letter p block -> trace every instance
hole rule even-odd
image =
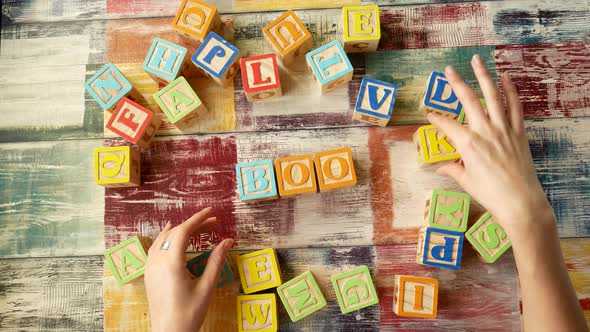
[[[432,72],[428,80],[427,88],[421,101],[420,110],[424,110],[427,112],[434,112],[453,118],[457,118],[461,112],[462,108],[462,105],[453,91],[444,74],[439,72]]]
[[[436,318],[437,314],[438,295],[439,281],[432,278],[403,275],[395,275],[394,298],[394,305],[393,310],[398,316],[424,318]]]
[[[494,217],[488,212],[479,218],[477,222],[467,231],[465,235],[468,240],[476,250],[484,262],[493,263],[511,247],[511,243],[502,227],[494,221]]]
[[[278,261],[273,247],[265,249],[245,254],[238,256],[236,260],[241,281],[241,284],[245,294],[253,293],[271,288],[277,287],[282,284],[280,274]]]
[[[464,238],[464,233],[428,227],[421,229],[419,233],[416,263],[436,267],[447,268],[457,270],[460,268]]]
[[[350,271],[337,274],[332,276],[332,282],[337,298],[342,314],[348,313],[379,303],[378,296],[373,283],[369,270],[367,266],[360,266]]]
[[[115,147],[104,147],[96,148],[94,152],[94,168],[95,182],[100,185],[111,188],[122,187],[139,186],[141,181],[140,178],[140,153],[128,146],[119,146]]]
[[[259,161],[240,163],[236,164],[236,171],[238,190],[239,196],[241,200],[247,203],[253,203],[258,201],[278,198],[278,194],[277,189],[273,164],[273,160],[261,160]]]
[[[294,322],[298,321],[308,316],[314,312],[326,306],[327,303],[316,282],[311,272],[308,271],[283,284],[277,288],[277,292],[291,319]]]

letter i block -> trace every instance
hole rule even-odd
[[[276,287],[282,284],[279,270],[279,266],[276,254],[273,248],[265,249],[238,256],[236,260],[243,290],[245,294],[249,294]]]
[[[161,90],[154,94],[154,99],[168,119],[172,124],[178,128],[185,128],[202,116],[207,113],[207,109],[184,77],[179,77]]]
[[[434,112],[453,118],[457,118],[461,112],[462,108],[462,105],[453,91],[444,74],[439,72],[432,72],[428,80],[428,84],[420,105],[420,110],[424,110],[427,112]]]
[[[236,164],[236,171],[238,190],[239,196],[241,200],[247,203],[252,203],[260,201],[278,198],[277,188],[272,160],[261,160],[259,161],[240,163]]]
[[[113,275],[119,284],[122,285],[127,283],[143,275],[145,270],[145,265],[147,260],[147,256],[146,252],[152,242],[147,238],[140,238],[135,236],[115,246],[106,250],[104,255],[107,263]]]
[[[464,238],[464,233],[429,227],[430,228],[422,228],[419,233],[418,246],[416,262],[424,265],[458,270],[460,267]]]
[[[160,38],[155,38],[146,57],[143,66],[144,71],[157,82],[165,84],[168,84],[176,79],[180,76],[187,76],[190,66],[192,66],[187,56],[187,49],[183,47]]]
[[[141,182],[140,177],[140,153],[129,146],[119,146],[117,147],[104,147],[96,148],[94,154],[95,182],[100,185],[111,188],[122,187],[139,186]]]
[[[468,240],[476,250],[484,262],[493,263],[511,247],[511,243],[502,227],[494,221],[494,217],[488,212],[481,216],[475,224],[467,231],[465,235]]]
[[[313,48],[313,40],[310,33],[294,12],[288,10],[276,19],[263,28],[263,33],[264,37],[271,47],[273,51],[278,57],[282,64],[289,65],[308,52]]]
[[[347,53],[358,52],[369,52],[376,51],[380,40],[381,34],[379,16],[379,7],[375,5],[368,5],[366,6],[346,6],[342,8],[343,20],[344,25],[343,30],[343,39],[344,49]]]
[[[464,232],[467,230],[470,202],[470,194],[441,190],[434,190],[429,193],[426,203],[425,212],[425,223],[427,227],[432,227],[460,232]]]
[[[350,271],[337,274],[332,276],[332,282],[342,314],[348,313],[379,303],[378,296],[373,283],[369,270],[367,266],[360,266]]]
[[[311,155],[300,155],[281,158],[275,160],[275,169],[277,176],[277,183],[280,196],[287,196],[310,192],[317,192],[317,186],[314,163]]]
[[[275,294],[260,294],[256,295],[238,295],[237,298],[238,324],[238,331],[241,332],[251,331],[264,332],[274,332],[278,330],[277,307]]]
[[[128,97],[133,100],[137,100],[141,95],[133,88],[131,84],[119,70],[112,64],[106,64],[85,83],[85,88],[92,97],[101,106],[103,110],[111,111],[123,97]]]
[[[202,276],[205,270],[207,262],[211,254],[211,251],[209,251],[190,259],[187,263],[187,268],[194,276],[198,278]],[[219,288],[232,283],[235,279],[234,273],[228,260],[225,258],[223,268],[220,275],[218,283],[216,287]]]
[[[282,94],[279,72],[276,56],[275,54],[267,54],[263,55],[241,59],[240,62],[242,81],[245,94],[249,102],[254,102],[271,98],[277,96],[281,96]]]
[[[364,77],[362,80],[359,92],[353,115],[353,120],[357,120],[381,126],[386,127],[391,118],[398,89],[395,84]]]
[[[397,316],[424,318],[436,318],[437,314],[438,295],[439,281],[433,278],[402,275],[395,275],[394,298],[394,305],[393,310]]]
[[[183,34],[198,41],[202,42],[209,32],[213,31],[217,33],[221,34],[223,29],[223,25],[218,12],[215,7],[202,1],[194,0],[184,0],[178,10],[173,22],[173,28]]]
[[[339,41],[335,40],[310,52],[306,56],[307,64],[313,73],[315,78],[319,83],[322,93],[328,92],[339,86],[343,85],[352,80],[353,74],[353,67],[350,62]]]
[[[308,271],[283,284],[277,288],[278,294],[292,321],[295,322],[300,320],[308,316],[314,312],[326,306],[326,300],[321,292],[317,283],[311,272]]]
[[[413,135],[413,141],[417,149],[418,156],[417,160],[419,167],[427,167],[460,159],[460,155],[445,134],[441,132],[433,125],[427,125],[419,128]]]
[[[356,185],[357,179],[355,172],[354,163],[352,157],[352,153],[349,147],[348,147],[322,152],[315,154],[314,158],[320,191]]]
[[[161,121],[149,110],[125,97],[119,103],[106,124],[106,128],[119,135],[130,142],[146,149],[150,144],[155,134],[161,123]]]
[[[231,83],[233,83],[233,79],[239,68],[240,52],[235,46],[226,41],[216,33],[210,32],[203,42],[193,55],[192,62],[207,76],[212,79],[218,84],[222,86],[227,86]]]

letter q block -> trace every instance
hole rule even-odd
[[[154,99],[159,106],[161,110],[172,124],[178,128],[186,128],[196,120],[200,118],[207,113],[207,109],[184,77],[179,77],[162,89],[153,95]]]
[[[343,39],[344,49],[347,53],[358,52],[369,52],[376,51],[380,40],[381,34],[379,15],[379,7],[375,5],[368,5],[366,6],[346,6],[342,8],[343,22]]]
[[[316,281],[311,272],[308,271],[283,284],[276,289],[280,298],[292,321],[295,322],[304,318],[326,306],[327,303]]]
[[[288,10],[263,28],[263,35],[266,40],[283,65],[288,65],[294,62],[313,48],[313,40],[310,33],[294,12]]]
[[[218,12],[215,7],[202,1],[194,0],[184,0],[178,10],[173,22],[174,29],[188,37],[202,42],[209,32],[213,31],[221,35],[223,29],[223,25]]]
[[[353,115],[353,119],[381,126],[387,126],[391,118],[398,89],[395,84],[364,77],[362,81]]]
[[[433,112],[456,119],[460,114],[462,109],[462,105],[453,91],[444,74],[439,72],[432,72],[428,79],[427,86],[423,97],[421,101],[420,111]]]
[[[138,100],[141,96],[132,86],[130,82],[126,78],[113,64],[106,64],[89,79],[85,82],[85,89],[97,102],[101,106],[103,110],[111,111],[123,97],[128,97],[133,100]]]
[[[470,202],[470,194],[441,190],[437,189],[430,192],[426,202],[424,223],[429,227],[433,227],[443,229],[460,232],[464,232],[467,230]]]
[[[222,86],[227,86],[231,83],[233,83],[233,79],[239,68],[240,54],[239,50],[233,45],[226,41],[216,33],[210,32],[203,42],[193,55],[192,62],[207,76],[213,80],[218,84]]]
[[[249,294],[276,287],[282,284],[280,274],[278,261],[273,247],[265,249],[245,254],[238,256],[236,260],[243,290],[245,294]]]
[[[236,164],[236,173],[239,197],[242,201],[248,203],[252,203],[260,201],[278,198],[277,186],[276,183],[274,169],[272,160],[262,160],[258,161],[240,163]]]
[[[150,239],[135,236],[113,247],[106,250],[104,256],[112,274],[120,285],[125,284],[143,275],[145,271],[145,265],[147,260],[147,256],[146,252],[151,243]]]
[[[402,275],[396,275],[394,285],[394,305],[393,310],[397,316],[424,318],[436,318],[437,314],[438,297],[439,281],[433,278]]]
[[[352,157],[352,153],[349,147],[348,147],[322,152],[315,154],[314,159],[320,191],[327,190],[356,185],[357,181],[354,165]]]
[[[352,270],[334,275],[332,277],[332,282],[337,298],[342,314],[346,314],[379,303],[378,296],[373,283],[369,270],[367,266],[361,266]]]
[[[457,270],[460,268],[464,237],[464,233],[428,227],[421,229],[419,233],[416,263],[436,267],[447,268]]]
[[[140,177],[140,153],[128,146],[120,146],[116,147],[104,147],[96,148],[94,154],[94,166],[95,182],[100,185],[111,188],[120,187],[139,186],[141,182]]]
[[[115,110],[106,124],[106,128],[119,135],[131,143],[136,144],[142,148],[148,148],[160,125],[161,121],[149,110],[125,97],[118,104]]]
[[[297,156],[291,156],[277,159],[274,161],[279,193],[282,197],[287,196],[310,192],[317,192],[317,186],[314,163],[311,155],[301,155]]]
[[[321,93],[325,93],[330,91],[351,81],[353,76],[353,67],[350,62],[339,41],[335,40],[306,54],[306,58],[307,64],[313,73],[320,86]]]
[[[460,159],[461,156],[446,135],[441,132],[438,128],[433,125],[425,125],[427,126],[422,126],[413,134],[413,141],[417,149],[417,162],[420,167],[428,167],[437,165],[439,166],[445,163]]]
[[[188,76],[190,67],[192,65],[187,55],[187,49],[183,47],[160,38],[155,38],[150,48],[143,65],[143,70],[153,79],[159,83],[168,84],[176,79],[180,76]]]
[[[479,254],[483,261],[489,263],[493,263],[507,251],[511,247],[511,243],[502,227],[494,221],[493,215],[488,212],[481,216],[475,224],[466,232],[465,236]]]
[[[237,295],[238,331],[241,332],[251,331],[262,332],[274,332],[278,330],[278,323],[276,297],[275,294],[259,294],[255,295]]]
[[[240,63],[242,80],[244,91],[249,102],[254,102],[271,98],[281,96],[282,92],[278,66],[275,54],[267,54],[246,58],[241,58]]]

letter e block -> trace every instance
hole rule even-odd
[[[151,111],[125,97],[117,104],[118,105],[106,124],[106,128],[112,131],[132,143],[136,144],[142,148],[147,148],[150,144],[161,122]]]
[[[210,32],[203,42],[195,52],[192,58],[192,62],[207,76],[213,80],[218,84],[222,86],[227,86],[231,83],[233,83],[233,79],[239,68],[240,52],[235,46],[226,41],[216,33]]]
[[[211,251],[209,251],[190,259],[187,263],[187,269],[197,278],[201,277],[205,270],[206,265],[211,254]],[[216,287],[219,288],[232,283],[235,279],[235,275],[227,258],[224,261],[222,272],[221,270],[219,281]]]
[[[238,190],[239,196],[241,200],[247,203],[252,203],[260,201],[278,198],[277,186],[276,183],[274,169],[272,160],[261,160],[259,161],[240,163],[236,164],[236,171]]]
[[[481,216],[475,224],[467,231],[465,235],[468,240],[476,250],[484,262],[493,263],[511,247],[511,243],[502,227],[494,221],[494,217],[488,212]]]
[[[277,63],[276,54],[267,54],[263,55],[241,59],[240,62],[242,81],[245,94],[249,102],[254,102],[280,96],[282,95],[278,64]]]
[[[391,118],[398,89],[395,84],[364,77],[362,80],[352,119],[361,121],[381,126],[386,127]]]
[[[260,294],[256,295],[238,295],[237,298],[238,324],[238,331],[241,332],[251,331],[262,332],[274,332],[278,330],[277,307],[275,294]]]
[[[433,125],[427,125],[419,128],[413,135],[413,140],[416,147],[418,156],[417,160],[419,167],[428,167],[436,165],[440,166],[442,163],[446,163],[460,159],[461,156],[446,135]]]
[[[265,249],[238,256],[236,260],[243,290],[245,294],[249,294],[276,287],[282,284],[279,270],[279,266],[276,254],[273,248]]]
[[[424,265],[458,270],[460,267],[464,238],[464,233],[428,227],[421,229],[419,233],[418,246],[416,262]]]
[[[154,99],[168,119],[172,124],[178,128],[185,128],[207,113],[207,109],[184,77],[179,77],[161,90],[154,94]]]
[[[173,28],[179,32],[191,38],[202,42],[210,31],[213,31],[221,35],[223,29],[223,25],[218,12],[215,7],[202,1],[194,0],[184,0],[178,10],[173,22]]]
[[[311,272],[308,271],[283,284],[277,288],[278,294],[292,321],[295,322],[304,318],[326,306],[326,300],[321,292],[317,283]]]
[[[107,64],[85,82],[85,88],[92,97],[101,106],[103,110],[111,111],[123,97],[128,97],[133,100],[136,100],[140,96],[138,92],[134,90],[131,84],[119,70],[112,64]]]
[[[314,159],[319,185],[320,191],[356,185],[357,181],[354,165],[352,157],[352,153],[349,147],[348,147],[322,152],[315,154]]]
[[[183,47],[160,38],[155,38],[146,57],[143,66],[144,71],[157,82],[164,84],[168,84],[176,79],[180,76],[187,76],[192,65],[187,55],[187,49]]]
[[[293,156],[276,159],[274,162],[277,179],[278,188],[280,196],[287,196],[310,192],[317,192],[317,186],[314,163],[311,155],[300,155],[298,156]]]
[[[372,305],[378,304],[378,296],[373,283],[369,270],[367,266],[360,266],[350,271],[337,274],[332,276],[332,282],[337,298],[342,314],[346,314]]]
[[[343,30],[343,39],[344,49],[347,53],[358,52],[369,52],[376,51],[380,40],[381,34],[379,16],[379,7],[375,5],[368,5],[366,6],[346,6],[342,8],[343,21],[344,25]]]
[[[462,109],[462,105],[453,91],[444,74],[439,72],[432,72],[428,80],[427,88],[421,101],[420,110],[428,112],[434,112],[453,118],[457,118],[460,114]]]
[[[422,318],[436,318],[437,314],[438,295],[439,281],[432,278],[403,275],[395,275],[394,298],[394,305],[393,310],[398,316]]]
[[[146,252],[152,242],[147,238],[140,238],[135,236],[115,246],[106,250],[104,255],[107,263],[113,275],[119,284],[122,285],[127,283],[143,275],[145,270],[145,265],[147,260],[147,256]]]
[[[335,40],[306,54],[306,58],[307,64],[313,73],[315,78],[319,83],[321,89],[321,93],[325,93],[330,91],[351,81],[353,76],[353,67],[350,62],[339,41]]]
[[[104,147],[96,148],[94,154],[95,182],[100,185],[111,188],[122,187],[139,186],[141,182],[140,175],[141,166],[140,153],[129,146],[120,146],[116,147]]]
[[[263,28],[263,33],[264,37],[271,47],[273,51],[278,57],[282,64],[289,65],[308,52],[313,48],[313,40],[310,33],[294,12],[288,10]]]
[[[425,212],[425,222],[426,226],[460,232],[464,232],[467,230],[470,202],[470,194],[441,190],[434,190],[429,193],[426,203]]]

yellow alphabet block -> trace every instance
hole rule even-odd
[[[342,8],[343,21],[344,25],[343,30],[343,41],[344,49],[347,53],[360,52],[369,52],[376,51],[381,37],[379,14],[379,7],[375,5],[368,5],[364,6],[346,6]]]
[[[262,332],[273,332],[278,330],[277,307],[275,294],[259,294],[257,295],[241,295],[237,296],[238,328],[239,332],[253,331]]]
[[[438,128],[433,125],[427,125],[421,127],[414,133],[413,138],[414,143],[416,146],[418,154],[417,162],[420,167],[425,167],[433,165],[440,165],[460,159],[460,155],[447,136],[441,132]]]
[[[282,284],[279,270],[279,266],[276,254],[273,248],[265,249],[246,254],[241,255],[236,258],[242,286],[244,293],[249,294],[275,287],[277,287]]]
[[[129,146],[120,146],[116,147],[103,147],[95,149],[94,168],[95,182],[100,185],[111,188],[137,186],[141,185],[140,172],[140,153]]]

